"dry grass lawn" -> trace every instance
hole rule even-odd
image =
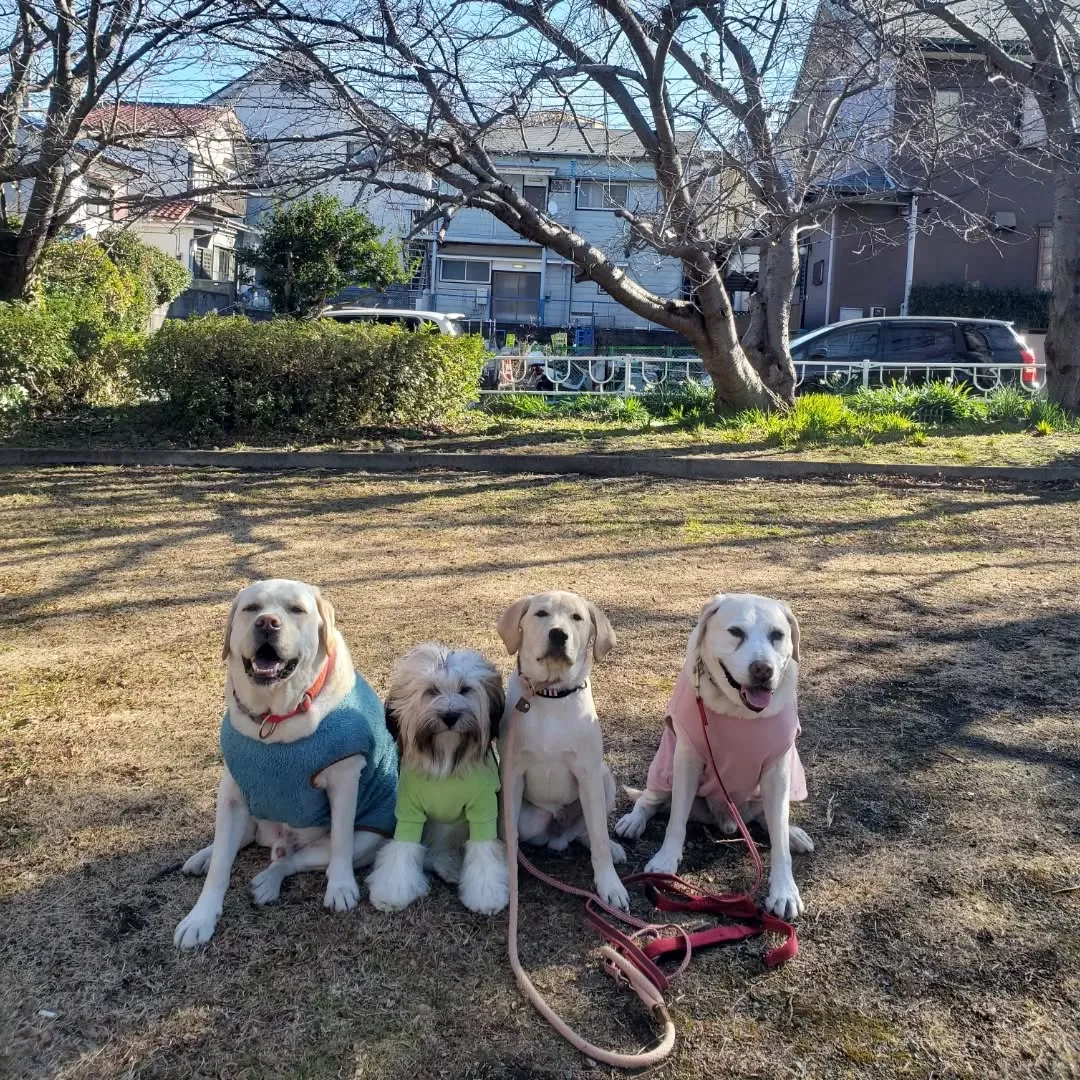
[[[325,588],[363,673],[381,691],[395,656],[432,636],[501,654],[494,621],[509,599],[550,586],[581,590],[607,609],[621,642],[594,679],[611,762],[623,783],[641,782],[695,613],[716,588],[774,593],[791,601],[803,620],[802,752],[812,793],[795,814],[818,844],[795,868],[807,905],[798,958],[783,970],[763,972],[758,942],[700,955],[670,995],[680,1041],[663,1077],[1066,1077],[1080,1074],[1080,890],[1080,713],[1080,490],[913,486],[557,480],[529,477],[267,475],[169,470],[51,469],[0,473],[0,1074],[14,1078],[554,1078],[607,1075],[571,1052],[518,996],[504,959],[504,919],[469,915],[445,886],[404,915],[324,912],[320,874],[292,879],[277,908],[255,909],[245,887],[265,859],[254,849],[240,855],[218,935],[203,953],[178,955],[170,939],[200,889],[175,868],[211,835],[221,695],[220,635],[231,592],[255,576],[301,576]],[[599,972],[577,902],[524,883],[523,956],[539,982],[592,1036],[628,1049],[648,1043],[653,1029],[630,999]],[[705,829],[694,826],[685,871],[722,889],[745,883],[748,859]],[[581,850],[541,863],[585,884],[589,863]],[[660,842],[659,820],[630,852],[639,868]]]

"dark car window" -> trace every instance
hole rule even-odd
[[[1000,324],[966,324],[961,327],[966,349],[981,361],[1016,362],[1020,354],[1020,345],[1014,334],[1007,326]]]
[[[954,358],[955,345],[953,324],[916,324],[894,324],[889,327],[886,342],[886,359],[891,362],[917,363],[948,362]]]
[[[822,335],[808,343],[799,350],[799,359],[821,356],[829,360],[874,359],[877,353],[879,333],[879,327],[873,324],[839,329]]]

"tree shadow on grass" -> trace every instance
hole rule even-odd
[[[728,1042],[822,1076],[842,1067],[857,1046],[899,1046],[909,1067],[1021,1069],[1017,1047],[996,1044],[1031,1015],[1066,1018],[1080,927],[1080,906],[1051,890],[1063,882],[1039,877],[1044,860],[1064,859],[1080,833],[1080,756],[1065,724],[1045,726],[1045,716],[1076,717],[1080,624],[1070,611],[970,624],[955,616],[896,630],[897,608],[884,604],[878,617],[839,628],[842,665],[815,669],[812,625],[801,701],[812,799],[796,813],[817,841],[817,852],[795,863],[809,911],[800,926],[802,954],[780,973],[762,972],[759,942],[701,955],[671,995],[681,1035],[675,1074],[704,1077],[699,1057],[715,1062]],[[179,861],[210,837],[211,816],[175,793],[94,792],[92,780],[80,798],[100,836],[133,821],[143,823],[136,847],[7,893],[0,946],[7,995],[9,1076],[104,1078],[127,1076],[333,1077],[364,1069],[378,1075],[507,1078],[593,1075],[519,999],[504,960],[504,919],[471,916],[446,887],[400,916],[384,916],[365,906],[344,916],[322,911],[319,873],[292,879],[277,907],[257,910],[246,897],[246,881],[264,865],[264,852],[246,851],[237,862],[219,934],[204,952],[181,956],[171,946],[172,929],[196,898],[200,884],[174,872]],[[582,925],[579,904],[523,880],[523,949],[526,964],[591,1036],[629,1048],[649,1043],[653,1029],[631,1000],[595,972],[580,972],[596,941]],[[684,871],[722,891],[748,882],[746,853],[711,830],[692,826]],[[605,716],[609,748],[641,780],[659,728],[631,731],[615,716]],[[586,887],[591,875],[586,853],[538,854],[540,867]],[[950,1022],[962,1049],[929,1045],[917,1011],[932,1008]],[[671,633],[670,621],[628,606],[614,613],[619,626],[654,617],[653,629]],[[633,869],[660,844],[659,820],[630,850]],[[167,839],[149,841],[157,818]],[[902,1074],[896,1061],[874,1075]],[[722,1040],[709,1025],[724,1017]]]

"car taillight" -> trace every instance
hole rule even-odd
[[[1025,365],[1021,372],[1021,378],[1023,383],[1028,384],[1034,384],[1038,382],[1037,358],[1034,352],[1029,348],[1026,347],[1021,350],[1021,361]]]

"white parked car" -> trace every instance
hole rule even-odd
[[[451,314],[422,310],[341,306],[326,309],[320,316],[342,322],[368,322],[387,325],[400,325],[411,331],[419,330],[424,325],[433,326],[437,332],[452,336],[460,336],[464,333],[460,320],[465,317],[460,314]]]

